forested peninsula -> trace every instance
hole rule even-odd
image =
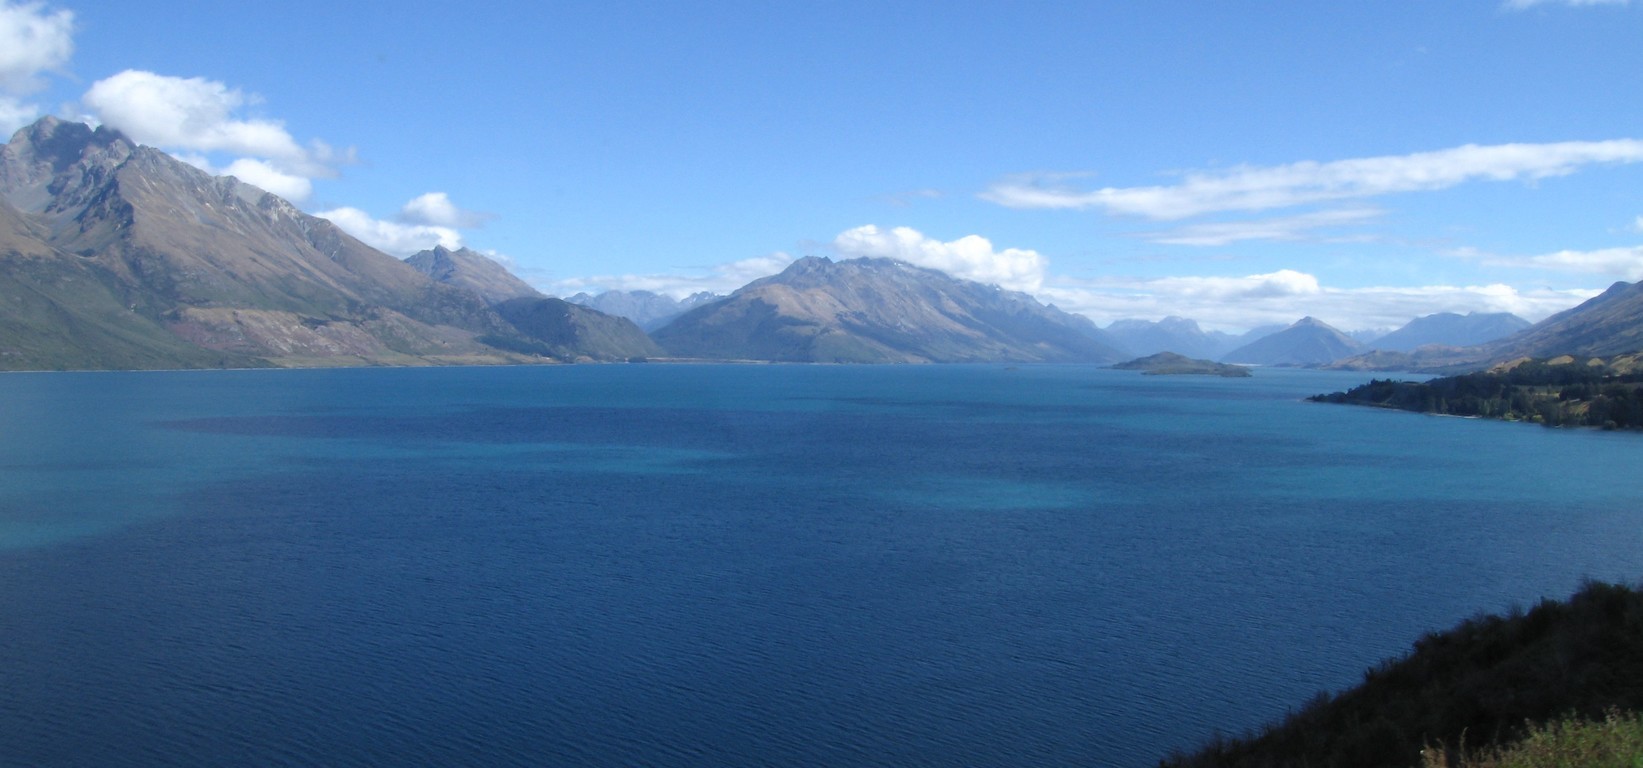
[[[1637,354],[1608,358],[1577,358],[1568,356],[1546,359],[1521,359],[1482,371],[1421,382],[1377,379],[1344,392],[1316,395],[1308,399],[1315,402],[1362,405],[1427,413],[1537,423],[1547,426],[1583,426],[1610,429],[1643,429],[1643,357]]]

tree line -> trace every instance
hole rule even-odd
[[[1585,426],[1609,429],[1643,429],[1643,373],[1615,373],[1607,364],[1557,363],[1535,359],[1511,367],[1417,382],[1376,379],[1347,391],[1313,396],[1310,401],[1364,405],[1436,414],[1489,418],[1538,423],[1548,426]]]

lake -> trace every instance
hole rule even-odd
[[[1643,509],[1634,480],[1643,437],[1303,403],[1301,397],[1361,384],[1366,374],[1260,369],[1252,379],[1153,377],[1083,366],[648,366],[9,374],[0,376],[0,765],[932,765],[1153,765],[1166,753],[1275,719],[1320,691],[1343,688],[1432,628],[1575,591],[1583,577],[1636,582],[1643,569]]]

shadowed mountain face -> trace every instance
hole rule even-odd
[[[1221,361],[1233,363],[1279,366],[1297,366],[1320,365],[1363,352],[1363,346],[1330,325],[1308,316],[1279,332],[1265,336],[1224,355]]]
[[[826,258],[809,257],[796,261],[782,273],[750,283],[724,300],[689,311],[653,335],[672,354],[688,357],[806,362],[897,363],[928,362],[1116,362],[1127,358],[1089,320],[1042,305],[1029,296],[949,276],[892,259],[858,259],[834,263]]]
[[[210,176],[153,148],[136,146],[116,131],[46,118],[18,132],[0,151],[0,292],[14,309],[0,319],[0,368],[124,368],[336,364],[412,364],[535,360],[479,341],[525,337],[473,290],[439,282],[351,237],[330,222],[303,213],[282,199],[234,179]]]
[[[664,355],[663,350],[632,321],[558,299],[543,297],[519,297],[496,305],[496,310],[529,340],[523,344],[511,346],[507,340],[483,339],[497,346],[564,359],[584,357],[609,360],[644,358]]]
[[[1441,313],[1418,318],[1399,329],[1376,339],[1368,345],[1376,349],[1396,351],[1411,351],[1421,346],[1436,345],[1455,347],[1479,345],[1507,337],[1530,326],[1529,322],[1510,313],[1474,313],[1465,314]]]

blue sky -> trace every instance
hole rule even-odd
[[[1391,327],[1436,311],[1514,311],[1535,321],[1621,280],[1643,279],[1643,0],[1383,0],[1359,3],[1056,2],[570,3],[74,2],[0,2],[0,127],[8,131],[44,113],[110,124],[205,168],[264,186],[400,257],[442,241],[494,254],[550,294],[617,288],[726,292],[799,256],[893,256],[1021,290],[1098,321],[1183,315],[1229,331],[1312,315],[1345,329]]]

